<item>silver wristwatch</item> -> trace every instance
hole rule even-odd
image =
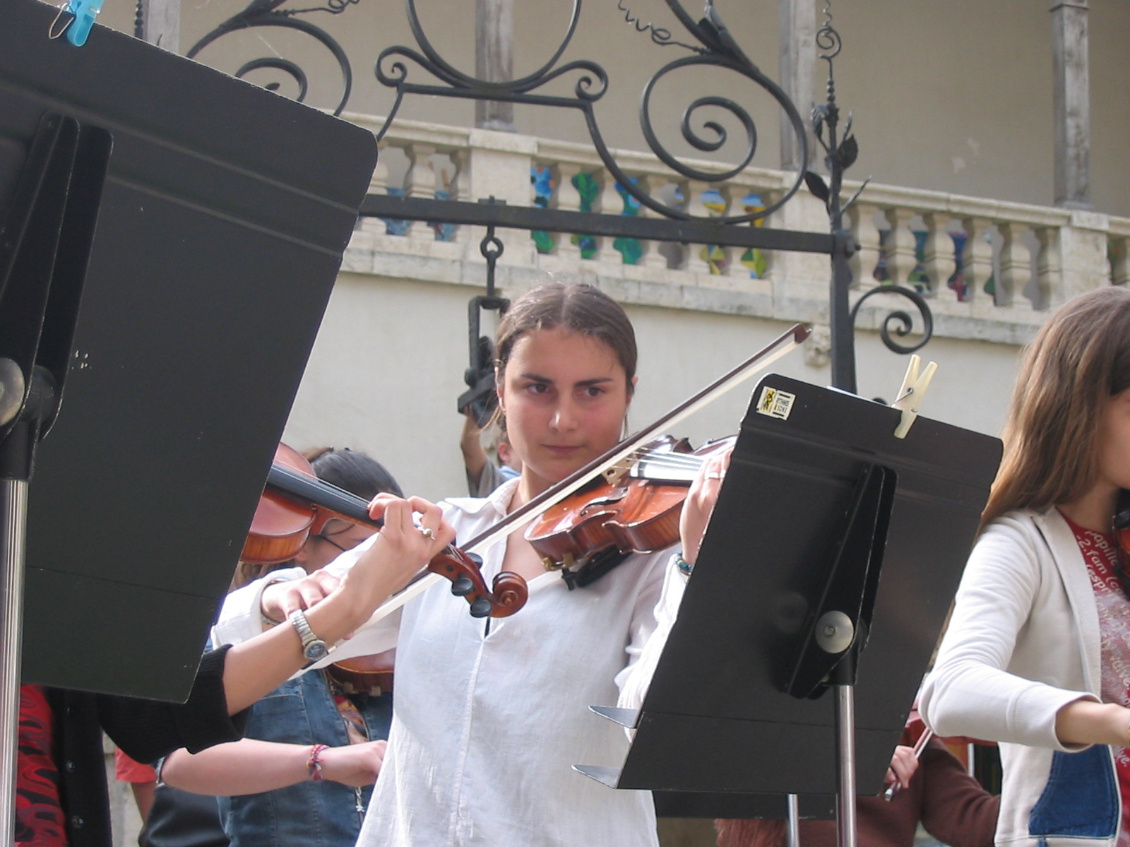
[[[327,655],[329,651],[328,645],[313,632],[302,610],[296,610],[290,614],[288,620],[294,627],[300,637],[304,656],[310,663],[315,662]]]

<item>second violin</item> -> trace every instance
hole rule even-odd
[[[318,479],[307,461],[296,450],[280,443],[240,560],[257,564],[273,564],[293,558],[309,536],[321,533],[328,520],[337,518],[379,529],[380,523],[369,518],[368,504],[365,500]],[[518,611],[524,604],[528,595],[525,582],[520,576],[506,572],[497,575],[489,590],[480,571],[481,561],[454,547],[449,547],[429,562],[426,570],[450,580],[452,593],[467,600],[473,617],[504,617]]]

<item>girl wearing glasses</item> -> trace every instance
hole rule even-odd
[[[315,847],[351,847],[355,845],[374,782],[383,761],[392,715],[392,651],[385,657],[372,657],[372,672],[345,673],[334,667],[308,673],[290,680],[251,707],[242,741],[220,745],[193,755],[182,749],[167,757],[162,768],[162,781],[176,788],[219,796],[218,819],[234,847],[289,847],[295,843]],[[292,561],[270,566],[239,564],[233,589],[264,576],[270,579],[291,565],[310,575],[376,533],[373,528],[338,519],[329,519],[317,534],[309,536]],[[381,493],[403,496],[399,485],[385,467],[365,454],[349,450],[325,450],[307,457],[317,478],[369,501]]]

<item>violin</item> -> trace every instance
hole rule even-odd
[[[547,570],[571,569],[613,547],[623,554],[656,552],[678,543],[680,515],[691,483],[706,457],[734,446],[736,435],[713,441],[694,451],[686,439],[676,439],[669,435],[653,439],[642,447],[629,463],[622,463],[579,490],[551,506],[527,527],[525,537],[542,557]]]
[[[346,694],[365,694],[371,696],[379,696],[384,693],[390,693],[393,689],[395,648],[378,654],[359,656],[341,660],[330,665],[325,670],[338,683]]]
[[[319,533],[328,519],[339,518],[380,529],[381,523],[370,518],[366,501],[317,478],[308,461],[289,446],[279,444],[240,559],[255,564],[276,564],[294,558],[311,533]],[[525,581],[517,574],[502,572],[495,577],[492,591],[487,588],[481,572],[481,560],[453,546],[449,546],[428,563],[426,571],[451,581],[451,592],[468,600],[472,617],[503,617],[511,615],[523,606],[528,596]]]

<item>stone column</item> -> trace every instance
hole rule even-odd
[[[507,82],[512,80],[513,0],[476,0],[476,75],[478,79],[489,82]],[[475,104],[475,127],[514,132],[513,113],[513,104],[508,102],[488,101],[477,100]]]
[[[1090,209],[1089,151],[1090,147],[1088,35],[1088,0],[1073,0],[1066,2],[1054,0],[1050,9],[1053,21],[1055,76],[1054,107],[1055,133],[1055,205],[1068,208]]]
[[[806,127],[807,141],[811,166],[821,170],[821,157],[818,153],[819,148],[812,133],[810,118],[815,88],[816,49],[815,44],[816,21],[815,0],[779,0],[780,64],[780,85],[793,102]],[[801,166],[799,149],[792,127],[782,112],[780,147],[781,169],[796,170]]]
[[[179,52],[179,44],[180,0],[138,0],[138,25],[135,32],[135,36],[149,43],[163,48],[173,53]]]

